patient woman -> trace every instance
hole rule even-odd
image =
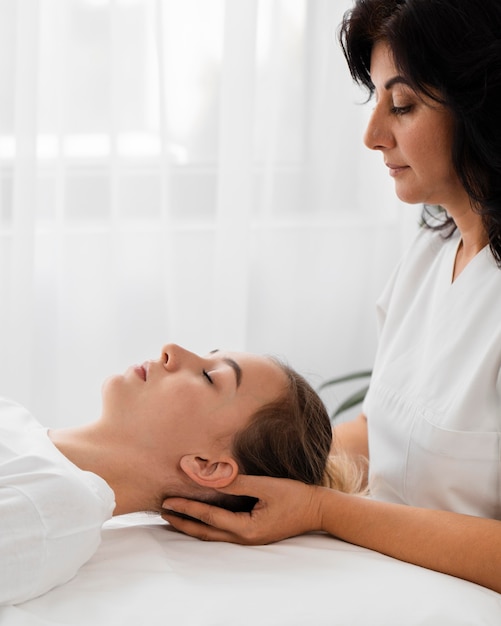
[[[240,472],[296,479],[309,484],[326,484],[348,492],[358,491],[361,477],[342,457],[329,457],[332,433],[324,405],[305,380],[288,367],[271,358],[245,353],[213,352],[202,358],[174,344],[164,346],[158,359],[131,367],[122,375],[113,376],[103,384],[101,417],[96,421],[80,427],[48,431],[22,407],[4,399],[0,401],[0,604],[14,604],[33,598],[70,579],[93,554],[99,543],[102,524],[112,516],[139,511],[161,512],[161,502],[168,496],[178,495],[211,502],[235,510],[249,510],[249,499],[219,494],[215,490],[229,486]]]

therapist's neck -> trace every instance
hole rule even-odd
[[[453,281],[457,278],[466,267],[489,242],[488,235],[485,229],[481,216],[473,211],[471,206],[461,212],[457,210],[453,217],[461,237],[460,243],[457,250],[453,274]]]

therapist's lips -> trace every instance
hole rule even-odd
[[[397,176],[405,170],[410,168],[408,167],[410,166],[404,166],[391,163],[387,163],[385,164],[389,169],[389,174],[394,177]]]

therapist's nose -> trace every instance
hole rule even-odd
[[[395,146],[395,138],[392,130],[390,121],[380,107],[382,105],[376,105],[373,110],[365,131],[363,139],[364,143],[369,149],[376,150],[383,150],[391,148]]]

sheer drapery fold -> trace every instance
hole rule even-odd
[[[37,165],[36,156],[38,59],[37,55],[39,14],[37,5],[23,0],[17,6],[18,15],[17,24],[12,25],[16,31],[16,41],[15,56],[17,63],[14,97],[15,120],[14,125],[17,151],[12,170],[12,214],[10,236],[5,238],[4,244],[9,250],[9,276],[5,284],[7,290],[4,306],[8,313],[4,328],[7,341],[3,357],[9,370],[17,372],[17,376],[12,380],[14,384],[13,391],[20,394],[25,387],[31,388],[31,364],[34,353],[34,292],[35,226],[33,215],[36,209],[36,187]]]
[[[379,159],[362,146],[362,132],[368,113],[363,94],[353,87],[334,33],[350,1],[304,0],[6,0],[0,6],[0,348],[0,393],[17,398],[54,426],[87,421],[99,410],[99,388],[106,375],[123,372],[128,365],[158,356],[163,342],[174,341],[201,353],[217,347],[282,355],[315,383],[352,368],[370,367],[376,343],[374,302],[392,267],[415,230],[416,209],[399,207]]]
[[[224,38],[220,94],[218,163],[213,304],[212,310],[213,338],[214,343],[233,346],[237,350],[244,350],[246,346],[249,268],[249,244],[253,190],[255,95],[255,79],[257,0],[247,0],[237,3],[226,0],[225,7]],[[238,48],[239,54],[233,54]]]

